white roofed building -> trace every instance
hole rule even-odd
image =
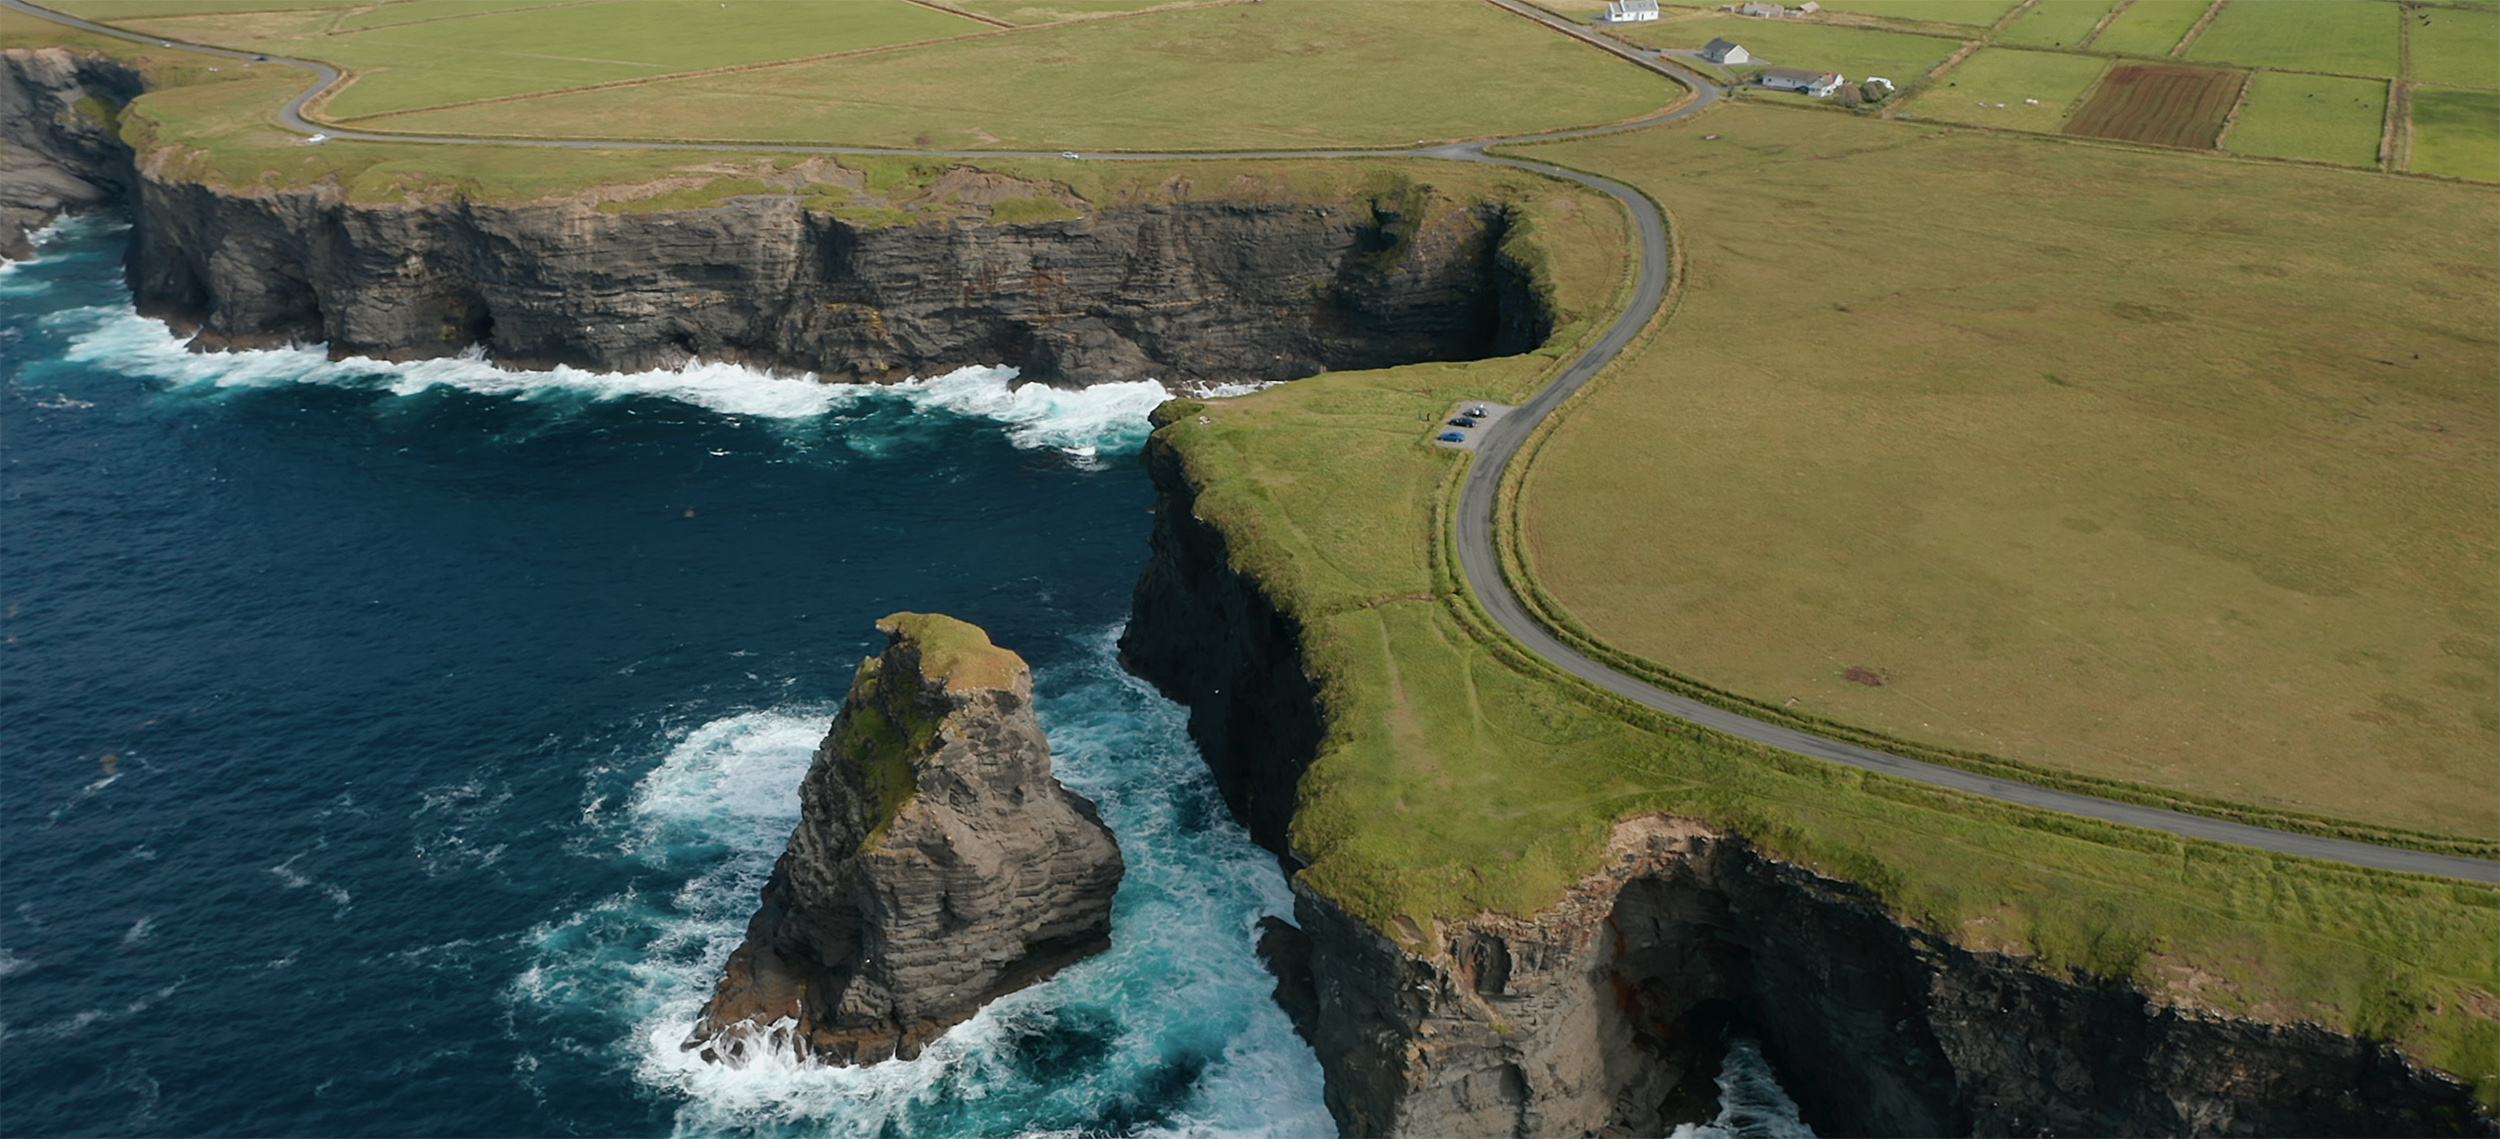
[[[1651,22],[1659,19],[1660,13],[1657,0],[1610,0],[1604,18],[1605,22],[1614,23]]]
[[[1798,91],[1816,97],[1830,96],[1845,80],[1841,74],[1780,67],[1771,67],[1764,70],[1757,81],[1761,86],[1772,89]]]
[[[1734,66],[1749,63],[1754,59],[1747,50],[1740,45],[1723,38],[1715,38],[1700,51],[1701,57],[1715,64]]]

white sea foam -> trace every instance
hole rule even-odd
[[[843,1069],[770,1054],[736,1070],[707,1063],[680,1049],[796,818],[796,788],[828,723],[828,707],[748,713],[704,724],[676,741],[618,809],[585,812],[585,825],[607,828],[612,850],[684,878],[665,898],[628,890],[530,931],[534,962],[505,990],[516,1016],[580,1026],[603,1017],[618,1027],[617,1046],[646,1085],[679,1098],[679,1134],[1037,1134],[1113,1130],[1195,1135],[1329,1135],[1316,1061],[1267,996],[1272,984],[1250,950],[1258,917],[1289,910],[1291,897],[1272,860],[1230,821],[1185,733],[1185,713],[1118,669],[1108,631],[1094,638],[1079,664],[1046,670],[1036,684],[1061,779],[1094,799],[1120,839],[1129,870],[1115,909],[1114,949],[994,1003],[910,1060]]]
[[[1163,385],[1149,379],[1064,390],[1037,384],[1015,385],[1016,369],[977,366],[889,385],[826,383],[811,375],[781,375],[733,364],[696,361],[680,367],[634,372],[599,371],[562,366],[538,371],[500,368],[476,348],[455,357],[399,363],[355,356],[333,361],[321,346],[196,353],[161,321],[141,316],[127,306],[93,306],[59,311],[44,319],[60,327],[85,329],[74,336],[67,359],[184,387],[263,388],[300,384],[366,387],[408,397],[440,387],[531,401],[570,399],[596,403],[637,398],[672,400],[725,414],[776,420],[803,420],[868,409],[878,400],[896,400],[919,410],[999,423],[1013,444],[1027,449],[1056,449],[1080,458],[1136,448],[1148,432],[1147,413],[1169,396]]]
[[[1710,1123],[1678,1125],[1672,1133],[1672,1139],[1815,1139],[1815,1133],[1802,1121],[1799,1107],[1778,1083],[1775,1074],[1756,1041],[1742,1036],[1732,1040],[1716,1082],[1720,1090],[1721,1110]]]

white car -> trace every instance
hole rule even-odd
[[[1082,156],[1077,152],[1071,151],[1062,151],[1060,157],[1068,159],[1077,159]]]

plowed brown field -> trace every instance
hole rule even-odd
[[[2082,108],[2063,126],[2066,134],[2208,150],[2215,146],[2222,127],[2247,78],[2244,72],[2159,64],[2126,64],[2112,68]]]

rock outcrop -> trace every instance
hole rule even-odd
[[[1966,949],[1897,920],[1867,891],[1764,855],[1739,836],[1690,820],[1650,816],[1618,827],[1602,868],[1547,911],[1521,919],[1489,914],[1400,943],[1296,879],[1296,926],[1268,922],[1258,947],[1278,977],[1277,995],[1322,1062],[1330,1110],[1347,1136],[1560,1136],[1657,1133],[1715,1114],[1719,1065],[1733,1032],[1756,1037],[1809,1124],[1824,1134],[2494,1134],[2468,1087],[2385,1044],[2308,1025],[2282,1025],[2161,1004],[2125,980],[2053,974],[2029,959]],[[1152,559],[1138,586],[1123,660],[1191,710],[1192,730],[1243,823],[1293,867],[1287,836],[1299,783],[1324,732],[1317,684],[1302,670],[1300,626],[1231,562],[1223,536],[1193,512],[1196,493],[1177,458],[1157,441],[1147,455],[1160,495]]]
[[[589,199],[506,206],[473,202],[355,203],[330,188],[245,193],[147,175],[141,186],[130,277],[141,311],[198,331],[202,347],[326,343],[334,353],[401,359],[455,354],[477,345],[505,365],[642,370],[701,358],[851,381],[927,376],[974,364],[1018,366],[1026,379],[1069,385],[1153,378],[1172,383],[1291,379],[1322,371],[1523,351],[1543,338],[1549,321],[1532,281],[1499,252],[1510,216],[1500,205],[1434,202],[1422,193],[1336,204],[1214,200],[1107,206],[1070,219],[1009,224],[942,216],[914,223],[866,225],[811,206],[803,191],[735,197],[710,208],[617,212]]]
[[[32,254],[28,234],[64,212],[98,208],[124,199],[134,179],[131,149],[118,136],[117,110],[145,88],[140,73],[112,60],[55,49],[0,51],[0,258],[22,259]]]
[[[865,661],[801,788],[802,818],[762,894],[762,903],[686,1047],[714,1061],[737,1064],[770,1047],[843,1064],[915,1056],[927,1042],[989,1002],[1108,947],[1112,899],[1125,869],[1116,843],[1089,801],[1058,784],[1034,709],[1029,668],[975,627],[944,616],[904,613],[878,622],[893,640],[881,656]]]

